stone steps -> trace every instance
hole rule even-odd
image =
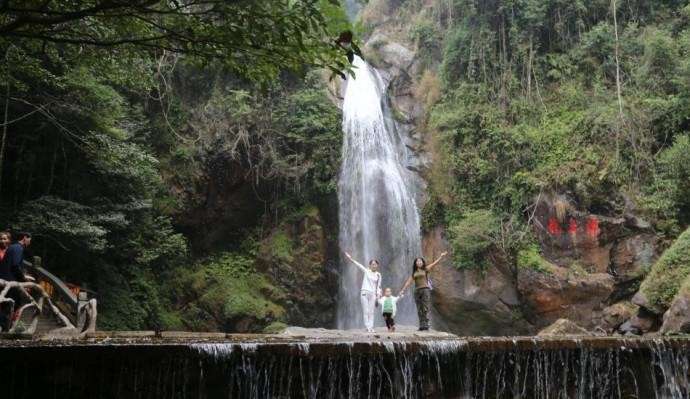
[[[37,326],[34,334],[41,335],[62,327],[62,326],[55,317],[45,308],[44,311],[39,317]],[[30,326],[33,313],[32,311],[25,311],[20,320],[27,329]]]

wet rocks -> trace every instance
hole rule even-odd
[[[612,272],[619,280],[628,280],[641,277],[646,270],[651,267],[656,260],[657,256],[656,250],[658,243],[656,235],[648,233],[644,233],[628,237],[616,242],[612,250]]]
[[[387,35],[381,32],[376,32],[367,42],[364,49],[364,53],[376,54],[376,60],[379,60],[377,67],[383,67],[390,73],[398,74],[407,70],[414,60],[415,52],[411,50],[402,44],[391,40]]]
[[[556,336],[579,335],[592,335],[590,332],[571,321],[567,319],[559,319],[547,327],[538,332],[537,336]]]
[[[626,301],[622,302],[616,303],[603,309],[600,321],[600,327],[605,331],[610,334],[618,331],[619,327],[632,318],[638,312],[638,307],[630,302]]]
[[[644,308],[648,310],[652,310],[655,308],[654,307],[651,303],[647,297],[642,291],[637,291],[631,300],[632,303],[640,307]]]
[[[660,333],[665,334],[686,334],[690,333],[690,293],[683,290],[676,297],[672,303],[671,307],[663,314],[663,323],[660,330]]]
[[[614,290],[615,282],[613,277],[605,273],[596,273],[577,275],[570,273],[568,269],[558,267],[551,273],[546,273],[530,270],[520,271],[518,278],[518,287],[528,321],[538,326],[543,326],[563,318],[571,320],[587,328],[594,328],[596,324],[596,316],[605,306],[607,300]]]
[[[655,331],[659,329],[659,321],[658,317],[642,308],[640,308],[636,314],[618,328],[618,332],[621,334],[628,335],[632,334],[636,335],[640,335]]]
[[[534,231],[541,244],[545,257],[557,265],[566,267],[574,263],[580,264],[591,272],[612,274],[620,282],[640,277],[657,259],[658,238],[649,231],[648,224],[635,216],[615,217],[591,213],[579,208],[576,202],[565,195],[552,193],[540,196],[536,201],[533,222]]]
[[[452,258],[447,258],[431,273],[434,287],[432,298],[435,310],[445,324],[446,329],[460,335],[512,335],[530,332],[531,328],[519,311],[519,301],[516,286],[509,270],[501,265],[488,269],[484,274],[474,270],[459,270],[452,263]],[[448,249],[448,244],[444,238],[442,228],[437,228],[423,236],[423,252],[428,256],[440,253]]]

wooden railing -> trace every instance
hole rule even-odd
[[[96,293],[90,290],[75,286],[70,287],[53,274],[41,266],[41,258],[35,257],[33,262],[24,261],[24,266],[27,272],[36,279],[36,283],[40,285],[51,300],[63,315],[67,317],[79,332],[88,332],[95,331],[97,313],[96,302]]]

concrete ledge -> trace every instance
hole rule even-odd
[[[96,339],[115,338],[156,338],[156,331],[95,331],[97,332],[87,333],[86,338]]]
[[[199,339],[203,340],[208,339],[224,339],[227,337],[227,333],[217,332],[197,332],[175,331],[164,331],[160,333],[161,338],[166,339]]]
[[[33,339],[33,335],[28,333],[16,333],[0,332],[0,340],[29,340]]]
[[[432,333],[418,334],[395,333],[391,334],[342,334],[338,337],[308,336],[294,336],[279,334],[241,334],[174,332],[162,332],[157,335],[152,331],[111,331],[90,334],[84,339],[57,339],[49,341],[37,340],[28,335],[14,334],[0,334],[0,349],[5,348],[61,348],[65,350],[72,348],[121,347],[146,347],[152,350],[191,350],[204,352],[218,350],[271,352],[297,355],[324,356],[351,353],[383,353],[392,351],[415,352],[419,351],[466,352],[536,351],[588,349],[586,350],[656,350],[666,348],[680,348],[690,350],[690,336],[658,337],[595,337],[591,336],[573,337],[457,337],[447,334],[436,335]]]

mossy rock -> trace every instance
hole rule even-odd
[[[282,322],[273,322],[267,326],[263,329],[263,333],[270,334],[278,334],[284,331],[288,326],[288,325]]]
[[[556,267],[542,256],[537,245],[532,245],[518,252],[517,261],[518,269],[527,270],[525,269],[533,270],[540,273],[547,274],[553,274]]]
[[[184,295],[189,297],[184,309],[184,320],[194,320],[194,325],[186,325],[193,330],[252,331],[260,331],[267,325],[285,316],[285,309],[279,304],[285,296],[284,292],[273,285],[264,273],[255,271],[252,259],[235,253],[223,253],[199,263],[191,272],[180,268],[178,280],[173,284],[178,287],[184,287]]]
[[[670,248],[666,250],[652,268],[649,274],[642,284],[640,290],[647,300],[646,308],[655,313],[660,314],[670,307],[672,300],[678,293],[682,285],[690,275],[690,229],[688,229],[680,235]]]

